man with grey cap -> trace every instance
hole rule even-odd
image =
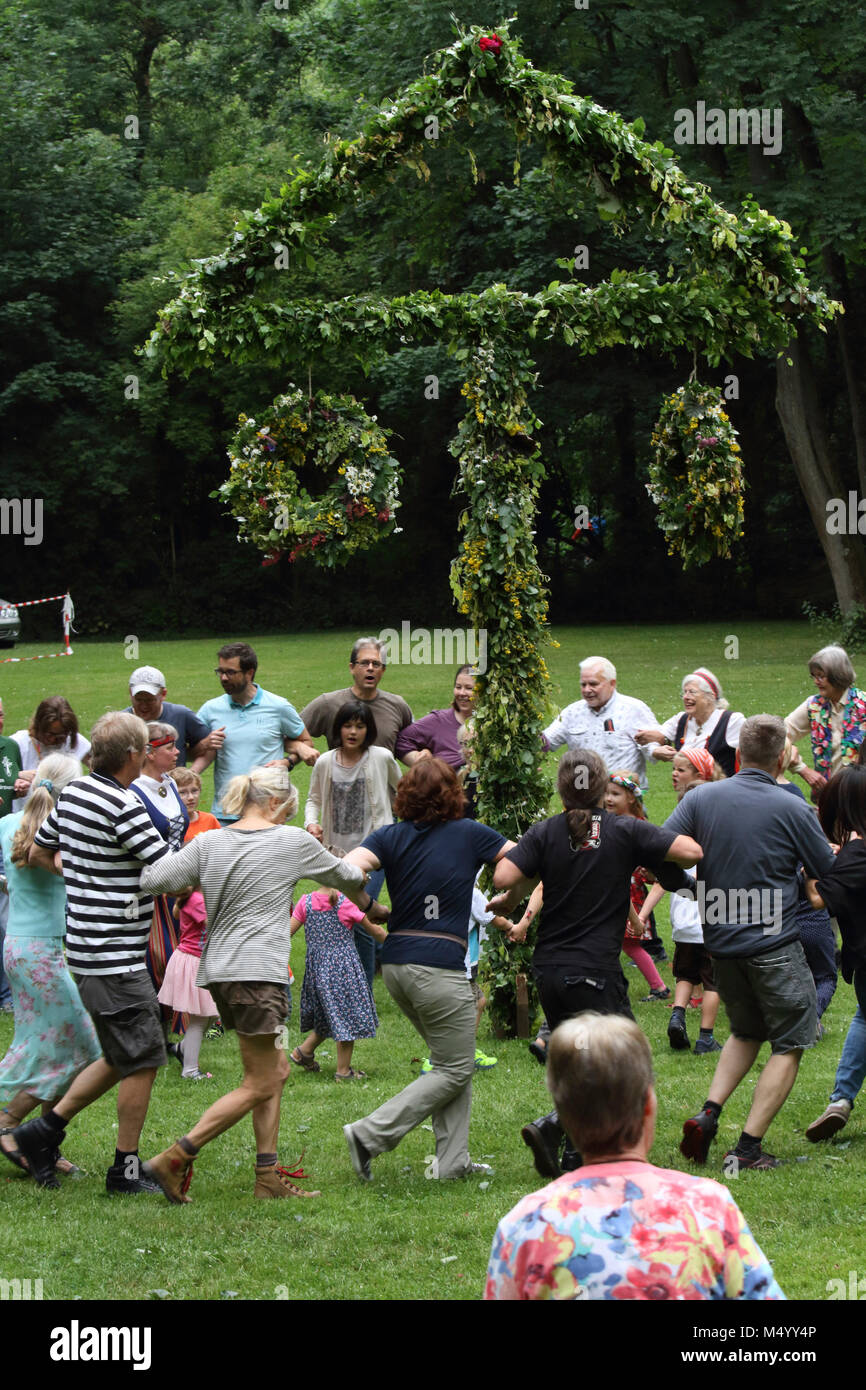
[[[137,668],[131,675],[129,684],[131,703],[124,711],[133,713],[146,722],[159,721],[171,725],[177,732],[178,766],[184,766],[187,762],[219,748],[221,741],[218,731],[211,733],[208,727],[189,707],[166,701],[166,682],[163,674],[157,667],[147,665]]]

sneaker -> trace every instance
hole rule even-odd
[[[733,1167],[735,1174],[746,1170],[767,1171],[780,1166],[781,1160],[760,1148],[749,1157],[743,1157],[735,1150],[730,1151],[724,1155],[724,1160],[726,1174]]]
[[[664,986],[660,988],[651,989],[649,994],[641,998],[639,1002],[644,1003],[667,1000],[671,994],[670,987]]]
[[[711,1111],[704,1110],[697,1115],[685,1121],[683,1127],[683,1138],[679,1147],[682,1155],[700,1164],[705,1163],[709,1152],[710,1145],[718,1130],[718,1120]]]
[[[212,1073],[203,1072],[198,1068],[193,1072],[182,1072],[182,1079],[198,1082],[213,1079]]]
[[[292,1197],[311,1198],[321,1196],[321,1191],[307,1191],[299,1187],[292,1181],[288,1170],[278,1164],[264,1167],[255,1166],[256,1176],[254,1194],[254,1198],[285,1198]]]
[[[127,1177],[124,1168],[112,1166],[106,1173],[106,1190],[109,1195],[127,1195],[158,1194],[161,1190],[157,1183],[142,1175],[136,1178]]]
[[[372,1156],[362,1143],[353,1132],[352,1125],[343,1125],[343,1131],[349,1150],[352,1163],[357,1175],[364,1181],[372,1181],[372,1175],[370,1165]]]
[[[55,1173],[55,1164],[57,1152],[65,1136],[65,1130],[59,1132],[47,1123],[43,1116],[23,1124],[11,1132],[20,1155],[26,1160],[30,1172],[39,1187],[56,1188],[60,1185]]]
[[[185,1204],[191,1201],[187,1193],[191,1181],[194,1158],[185,1151],[177,1141],[171,1147],[141,1165],[145,1178],[156,1183],[170,1202],[174,1204]]]
[[[690,1046],[685,1020],[674,1014],[670,1019],[667,1030],[670,1046],[675,1050],[688,1050]]]
[[[827,1139],[845,1126],[850,1116],[852,1108],[851,1102],[844,1098],[840,1098],[829,1103],[822,1115],[808,1126],[804,1134],[808,1141],[817,1142]]]
[[[425,1074],[430,1073],[433,1069],[433,1065],[429,1058],[426,1058],[422,1063],[420,1069],[421,1074]]]
[[[475,1062],[474,1060],[475,1069],[480,1070],[491,1069],[497,1065],[498,1059],[494,1057],[485,1055],[478,1047],[475,1052]]]
[[[713,1037],[706,1039],[699,1038],[696,1042],[693,1050],[695,1054],[704,1054],[718,1052],[722,1051],[722,1045]]]
[[[487,1164],[470,1160],[469,1164],[465,1170],[464,1176],[477,1176],[492,1177],[495,1171],[493,1167]]]
[[[562,1128],[556,1119],[550,1116],[546,1116],[523,1127],[521,1131],[523,1142],[532,1150],[535,1169],[541,1176],[549,1179],[560,1177],[562,1172],[559,1162],[559,1148],[563,1138]]]

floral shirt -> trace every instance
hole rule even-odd
[[[585,1166],[523,1199],[500,1223],[493,1241],[485,1293],[486,1300],[581,1299],[712,1300],[779,1300],[785,1297],[728,1189],[716,1182],[634,1160]]]

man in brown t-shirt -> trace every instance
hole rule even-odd
[[[414,721],[412,712],[407,702],[397,695],[378,688],[386,667],[386,645],[374,637],[363,637],[354,642],[349,663],[353,681],[352,686],[322,694],[311,701],[300,714],[312,738],[323,736],[329,741],[334,719],[341,706],[349,700],[357,699],[371,704],[377,730],[375,745],[385,747],[393,754],[398,733]]]

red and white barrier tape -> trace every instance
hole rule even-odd
[[[20,608],[50,602],[61,601],[63,605],[62,615],[64,650],[59,652],[42,654],[25,657],[10,657],[0,659],[0,664],[17,663],[73,655],[73,650],[70,645],[70,633],[72,621],[74,617],[74,607],[71,596],[68,592],[63,594],[41,599],[15,602],[9,602],[6,607]]]

